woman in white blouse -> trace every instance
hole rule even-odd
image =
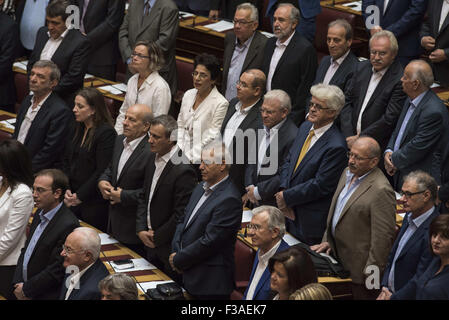
[[[164,60],[163,53],[159,46],[155,42],[143,41],[138,41],[131,56],[132,60],[128,67],[136,73],[129,80],[127,84],[127,92],[123,103],[119,111],[119,114],[116,120],[115,128],[118,134],[123,134],[123,122],[125,118],[125,114],[129,107],[135,104],[143,104],[149,106],[153,113],[154,117],[165,114],[168,114],[171,102],[171,93],[168,83],[160,76],[158,72],[164,64]]]
[[[178,144],[190,161],[196,164],[200,164],[202,147],[219,136],[221,125],[226,114],[229,102],[218,92],[215,83],[220,73],[220,64],[218,60],[215,56],[207,54],[201,54],[196,57],[194,63],[193,82],[194,88],[185,92],[178,117]]]
[[[34,205],[32,190],[33,178],[31,164],[31,160],[25,147],[19,142],[15,140],[5,140],[0,143],[0,253],[0,294],[7,298],[14,298],[13,292],[12,281],[17,262],[26,239],[26,227]]]

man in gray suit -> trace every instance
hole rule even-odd
[[[163,51],[166,64],[159,72],[163,78],[167,81],[170,86],[172,94],[176,93],[177,87],[175,52],[176,37],[178,32],[178,9],[173,0],[132,0],[119,31],[119,44],[120,52],[124,62],[129,64],[131,60],[131,54],[137,41],[146,40],[155,42],[160,46]],[[127,74],[128,79],[131,74],[128,67]]]
[[[258,9],[253,5],[249,3],[243,3],[237,7],[234,17],[234,32],[227,33],[225,39],[225,49],[223,59],[223,73],[222,92],[228,101],[230,101],[237,96],[236,82],[239,81],[240,75],[245,71],[251,69],[261,69],[263,60],[263,54],[267,38],[261,33],[256,31],[258,27]]]

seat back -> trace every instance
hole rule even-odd
[[[0,141],[7,140],[12,138],[12,135],[10,133],[0,130]]]
[[[236,268],[235,273],[236,288],[239,292],[244,293],[249,281],[255,256],[255,251],[237,238],[235,246],[235,264]]]
[[[28,94],[29,93],[28,82],[28,78],[26,74],[15,72],[14,75],[14,80],[16,91],[16,98],[15,113],[17,114],[19,110],[21,104],[24,99]]]

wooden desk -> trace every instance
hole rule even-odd
[[[7,120],[11,119],[16,118],[16,114],[11,113],[1,110],[0,111],[0,121]],[[13,134],[14,132],[14,130],[9,128],[4,127],[0,122],[0,130],[8,133]]]

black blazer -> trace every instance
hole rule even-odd
[[[111,163],[100,177],[99,181],[103,180],[108,181],[114,188],[118,187],[122,188],[120,200],[122,202],[109,206],[109,210],[108,233],[121,242],[128,244],[140,244],[141,242],[136,233],[136,214],[139,197],[143,197],[143,186],[145,174],[145,167],[147,166],[151,153],[148,141],[148,135],[145,135],[125,164],[119,177],[117,173],[119,161],[124,148],[123,143],[125,136],[119,135],[115,140],[114,150]]]
[[[97,0],[89,2],[86,13],[83,20],[86,33],[91,45],[91,53],[89,57],[89,64],[96,65],[111,65],[116,64],[119,58],[118,39],[117,35],[125,13],[125,0]],[[74,2],[80,9],[80,20],[83,10],[84,0],[74,0]]]
[[[82,135],[74,141],[74,128],[67,141],[67,145],[64,157],[63,166],[63,170],[69,178],[70,186],[72,193],[77,193],[77,197],[84,203],[95,201],[104,201],[97,187],[97,180],[107,167],[112,157],[113,149],[116,133],[113,127],[105,123],[96,128],[92,140],[90,149],[85,146],[81,146]]]
[[[339,87],[344,93],[348,85],[349,81],[353,76],[354,70],[359,62],[356,56],[350,51],[347,57],[343,61],[329,82],[329,85],[335,85]],[[331,63],[331,56],[326,56],[322,58],[317,70],[315,79],[313,85],[320,83],[322,83],[329,68]]]
[[[261,69],[262,67],[264,49],[267,41],[267,37],[260,32],[256,31],[253,39],[250,45],[241,70],[240,73],[241,74],[247,70],[252,69]],[[230,66],[235,46],[236,38],[235,34],[232,32],[230,32],[225,35],[223,62],[223,74],[221,91],[224,96],[227,87],[228,75]]]
[[[73,120],[73,115],[64,102],[55,93],[51,93],[38,112],[31,126],[25,139],[24,144],[27,148],[32,159],[33,172],[37,172],[43,169],[52,168],[61,168],[62,153],[64,152],[64,146],[66,138]],[[31,94],[23,100],[17,117],[15,131],[12,138],[17,139],[20,128],[28,110],[31,106]]]
[[[310,88],[314,80],[317,67],[317,56],[314,48],[307,39],[296,31],[278,63],[271,82],[271,89],[282,89],[288,93],[292,101],[292,111],[289,115],[296,125],[300,125],[305,119],[305,111],[304,107],[308,96]],[[269,73],[271,59],[275,49],[277,38],[272,36],[266,43],[262,68],[267,78]]]
[[[184,211],[193,190],[197,184],[197,177],[195,171],[179,148],[173,157],[168,161],[161,174],[154,189],[153,197],[151,201],[150,210],[151,225],[154,232],[155,253],[168,265],[168,256],[170,252],[170,246],[177,224],[183,221],[185,212]],[[145,170],[144,197],[139,198],[137,211],[136,230],[138,232],[148,230],[147,217],[149,196],[155,170],[155,160],[156,154],[153,153],[148,160]],[[179,164],[179,159],[183,160]]]
[[[274,159],[274,163],[277,163],[275,174],[257,174],[257,169],[259,161],[259,146],[261,142],[258,136],[258,143],[253,145],[253,148],[251,153],[256,155],[256,164],[248,164],[245,171],[245,186],[253,185],[257,187],[259,195],[263,199],[258,203],[261,205],[268,205],[277,206],[274,194],[278,192],[280,187],[279,168],[281,168],[286,158],[297,133],[298,128],[295,125],[291,119],[287,118],[286,120],[279,129],[277,137],[277,153],[273,155]],[[272,159],[270,158],[270,146],[268,146],[266,154],[268,159]],[[273,164],[270,163],[262,164],[261,168],[268,167]]]
[[[190,223],[186,226],[193,210],[204,193],[203,183],[199,184],[194,190],[185,210],[185,219],[177,225],[172,244],[173,252],[177,252],[173,260],[175,267],[182,271],[184,288],[192,295],[229,295],[235,288],[235,269],[234,250],[237,232],[240,228],[242,213],[242,203],[240,193],[229,178],[217,186],[198,210]]]
[[[84,273],[80,279],[79,285],[79,289],[74,288],[70,294],[67,300],[101,300],[101,293],[98,287],[99,282],[104,278],[109,275],[109,272],[102,261],[98,258],[93,265]],[[68,288],[66,284],[67,279],[70,275],[66,274],[61,289],[59,300],[65,300],[66,293]]]
[[[249,149],[252,144],[256,143],[256,140],[250,141],[253,139],[245,137],[243,149],[243,164],[241,158],[242,146],[237,145],[237,141],[241,141],[234,136],[232,143],[232,148],[230,145],[229,151],[233,161],[229,173],[231,179],[241,194],[245,193],[245,186],[244,181],[246,165],[249,163]],[[250,110],[237,129],[241,129],[244,134],[246,130],[254,130],[254,134],[253,138],[257,138],[257,130],[263,128],[262,120],[260,114],[260,108],[263,102],[262,97]],[[236,111],[235,106],[239,101],[238,98],[234,98],[230,102],[228,109],[223,121],[221,129],[221,136],[224,137],[224,132],[229,121]]]
[[[363,113],[361,121],[361,135],[367,135],[373,137],[380,145],[382,149],[384,149],[395,127],[402,109],[406,96],[403,92],[401,78],[404,72],[397,58],[388,69],[377,86],[370,99]],[[349,84],[346,93],[346,102],[340,116],[341,122],[341,131],[345,137],[352,136],[357,134],[357,122],[369,84],[372,73],[372,64],[368,61],[364,61],[359,63]]]
[[[51,59],[59,68],[61,73],[61,78],[54,90],[66,103],[70,107],[74,105],[74,100],[76,91],[82,88],[84,83],[84,76],[89,62],[90,44],[88,40],[78,29],[70,29],[55,52]],[[40,60],[41,53],[49,39],[48,33],[48,28],[45,26],[40,28],[37,34],[35,46],[30,56],[29,61],[27,66],[28,70],[28,74],[30,74],[32,67],[36,61]]]
[[[13,106],[16,100],[15,94],[14,77],[12,67],[15,57],[17,47],[19,42],[18,27],[14,20],[4,13],[0,11],[0,85],[0,107]],[[7,111],[13,111],[12,109]]]
[[[421,28],[420,37],[429,36],[433,37],[435,40],[435,45],[434,50],[438,49],[442,49],[447,57],[449,57],[449,14],[445,19],[440,31],[438,31],[442,8],[443,0],[433,0],[428,2],[427,13],[427,19],[423,21]],[[435,80],[439,81],[444,86],[449,86],[449,60],[447,59],[438,63],[432,63]]]
[[[64,277],[63,258],[60,254],[62,250],[62,246],[66,238],[75,228],[79,227],[79,221],[63,203],[61,207],[47,226],[38,241],[28,263],[27,270],[27,280],[23,286],[24,294],[34,300],[53,300],[58,298]],[[25,252],[34,233],[41,220],[39,214],[39,209],[34,216],[30,229],[29,235],[18,261],[13,280],[13,284],[23,282],[23,261]]]
[[[438,191],[438,195],[439,199],[443,202],[442,206],[445,206],[445,203],[449,201],[449,142],[447,145],[446,143],[446,147],[442,160],[442,166],[441,181],[441,185],[439,190]],[[449,211],[449,207],[443,207],[445,212]]]

